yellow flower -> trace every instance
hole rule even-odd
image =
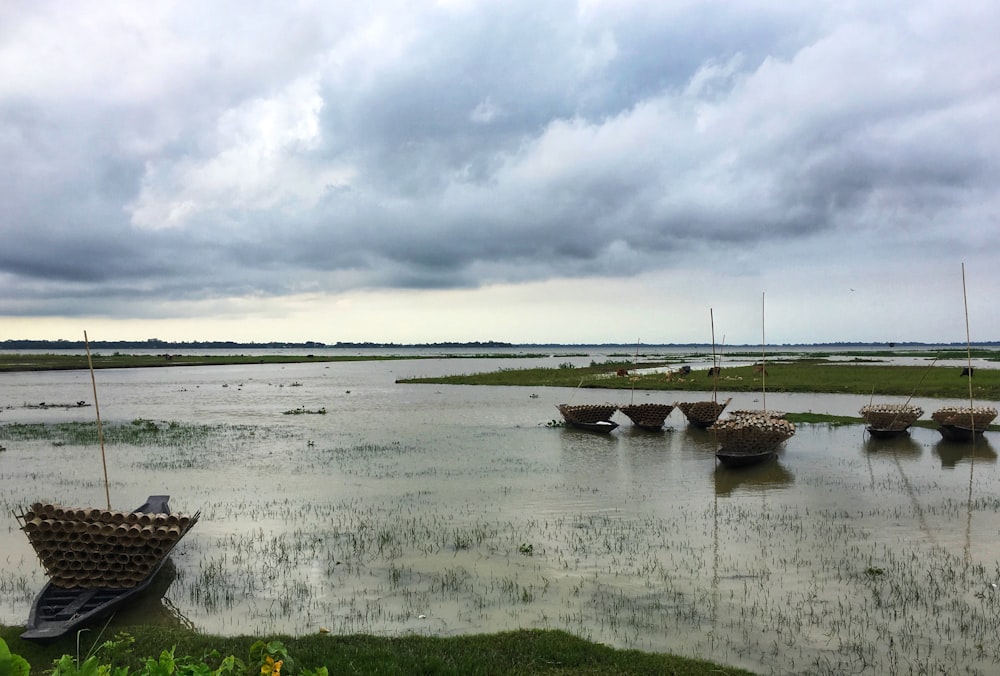
[[[283,664],[282,660],[275,661],[272,656],[267,656],[264,661],[261,667],[261,676],[280,676],[280,671]]]

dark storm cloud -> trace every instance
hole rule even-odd
[[[387,3],[345,7],[225,6],[36,5],[0,11],[0,229],[0,277],[9,291],[0,302],[0,312],[71,313],[84,307],[66,298],[170,300],[374,288],[446,288],[562,277],[633,274],[671,266],[687,255],[829,235],[938,242],[979,230],[996,201],[1000,78],[991,31],[1000,15],[990,3],[821,4],[800,10],[779,2],[732,7],[730,3],[466,3],[427,6]]]

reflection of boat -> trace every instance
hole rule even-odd
[[[149,588],[162,568],[174,546],[197,521],[199,513],[190,517],[171,514],[168,506],[169,496],[149,496],[144,504],[131,513],[94,509],[66,509],[51,505],[37,504],[20,516],[23,526],[50,579],[35,599],[22,638],[40,640],[53,639],[111,613]]]
[[[998,457],[996,450],[985,439],[981,439],[972,444],[962,442],[958,443],[946,440],[939,441],[935,446],[935,451],[942,463],[942,467],[953,468],[960,462],[964,460],[995,463]]]
[[[924,413],[920,407],[908,404],[870,404],[861,408],[859,412],[867,424],[866,430],[874,439],[885,439],[909,435],[909,427]]]
[[[894,437],[882,438],[877,439],[873,436],[865,442],[865,451],[874,455],[894,455],[901,458],[912,457],[918,457],[922,451],[922,447],[908,432]]]
[[[617,408],[614,404],[581,404],[577,405],[561,404],[557,407],[568,425],[581,429],[604,433],[614,430],[619,425],[610,420]]]
[[[629,418],[636,427],[651,431],[657,431],[661,430],[664,424],[665,420],[673,410],[674,406],[669,404],[645,403],[643,404],[632,404],[620,407],[619,410]]]
[[[717,496],[724,496],[732,494],[736,489],[754,490],[761,491],[784,488],[791,484],[794,478],[790,471],[779,462],[769,462],[758,464],[738,472],[729,471],[724,467],[717,464],[714,474],[715,491]]]

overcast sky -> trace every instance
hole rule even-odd
[[[718,342],[759,343],[763,299],[767,342],[886,341],[965,341],[961,264],[965,263],[972,340],[1000,340],[1000,48],[1000,4],[994,0],[664,1],[522,1],[81,2],[26,0],[0,5],[0,339],[124,339],[294,341],[708,342],[712,307]]]

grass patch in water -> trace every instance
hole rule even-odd
[[[176,447],[207,439],[212,436],[236,431],[242,433],[252,433],[254,426],[204,425],[150,420],[139,418],[127,423],[102,423],[105,444],[129,444],[139,446],[159,446]],[[11,423],[0,426],[0,440],[11,441],[50,441],[58,445],[86,446],[98,444],[98,430],[95,422],[69,422],[65,423]]]
[[[969,384],[957,366],[864,365],[844,363],[828,363],[809,358],[800,360],[767,363],[766,384],[768,392],[795,393],[838,393],[874,396],[911,396],[965,399],[969,398]],[[662,373],[617,375],[620,370],[632,368],[629,362],[607,362],[578,368],[565,367],[555,368],[506,369],[493,372],[430,378],[403,379],[397,382],[447,384],[524,386],[548,386],[669,391],[711,391],[715,382],[706,370],[667,374]],[[761,388],[761,374],[752,366],[723,366],[718,382],[718,390],[733,392],[758,392]],[[977,401],[1000,401],[1000,369],[979,369],[974,373],[973,396]]]

